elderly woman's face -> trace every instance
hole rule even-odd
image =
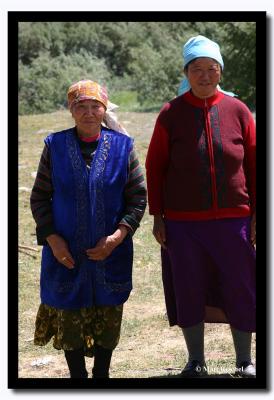
[[[77,128],[82,132],[86,134],[96,133],[96,130],[99,130],[105,114],[105,108],[103,104],[96,100],[83,100],[73,105],[71,112],[76,124]]]
[[[205,57],[201,57],[196,59],[189,64],[186,74],[193,92],[197,97],[202,98],[210,97],[214,94],[221,77],[221,68],[219,64],[214,60],[210,58]]]

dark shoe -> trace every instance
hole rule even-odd
[[[196,360],[192,360],[194,361],[189,361],[184,368],[180,375],[180,377],[185,378],[193,378],[202,377],[208,375],[207,368],[205,363],[202,363]]]
[[[94,372],[94,368],[92,371],[93,372],[92,377],[92,379],[109,379],[109,374],[107,374],[107,375]]]
[[[236,370],[235,375],[239,377],[246,378],[256,378],[256,369],[254,365],[250,362],[242,362],[240,366],[236,368]]]

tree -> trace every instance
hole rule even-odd
[[[158,52],[145,43],[143,46],[134,51],[134,59],[131,65],[130,70],[132,76],[133,84],[138,93],[138,99],[141,104],[147,103],[152,105],[162,103],[176,96],[180,80],[182,76],[182,62],[179,55],[179,48],[171,47],[163,53]]]
[[[19,60],[24,64],[29,65],[35,58],[39,57],[39,53],[48,52],[52,58],[62,54],[64,47],[64,36],[62,30],[62,23],[57,22],[53,23],[47,22],[20,22],[19,25]]]
[[[226,90],[234,92],[253,109],[255,108],[255,84],[256,23],[252,22],[171,22],[21,22],[19,26],[19,34],[20,112],[46,112],[63,105],[65,87],[73,80],[87,76],[95,80],[102,80],[110,90],[138,92],[139,104],[157,106],[176,96],[180,80],[183,76],[182,45],[191,37],[201,34],[217,42],[220,46],[225,65],[221,86]],[[38,94],[43,92],[47,98],[42,100]]]
[[[79,52],[81,53],[68,56],[62,55],[54,58],[50,58],[48,53],[43,53],[33,61],[30,68],[20,62],[19,67],[19,114],[51,112],[61,107],[66,107],[66,94],[69,86],[74,82],[83,79],[92,79],[104,85],[110,79],[110,75],[104,61],[99,59],[84,51]]]
[[[256,24],[251,22],[249,23],[244,23],[226,23],[224,26],[225,39],[224,46],[224,60],[225,66],[223,82],[227,89],[236,93],[247,105],[253,109],[256,107]]]

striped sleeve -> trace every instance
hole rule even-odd
[[[30,198],[30,204],[33,217],[36,223],[36,231],[37,241],[38,245],[42,245],[46,244],[46,237],[55,232],[52,213],[52,207],[51,205],[53,189],[51,177],[50,154],[47,145],[45,145],[41,156],[35,181],[32,190]]]
[[[120,224],[127,226],[130,230],[129,232],[133,235],[136,230],[139,226],[145,211],[147,201],[146,200],[146,187],[143,174],[138,160],[137,155],[133,148],[129,157],[129,174],[128,181],[125,188],[124,194],[125,196],[126,206],[124,214]]]

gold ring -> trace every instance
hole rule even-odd
[[[67,259],[67,257],[63,257],[62,260],[63,261]]]

